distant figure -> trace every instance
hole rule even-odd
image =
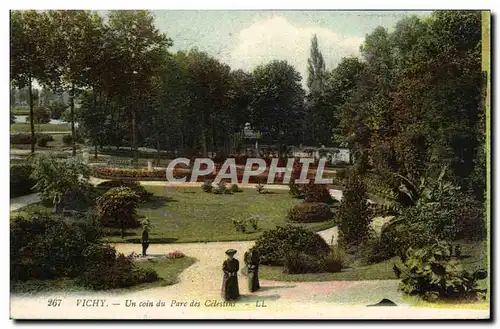
[[[223,263],[222,269],[223,269],[222,297],[227,301],[234,300],[240,296],[239,291],[237,273],[239,269],[239,261],[233,257],[237,251],[233,249],[227,249],[226,253],[228,257]]]
[[[251,293],[260,289],[258,274],[260,260],[260,254],[257,249],[252,248],[244,254],[244,260],[247,267],[248,275],[248,288]]]
[[[149,231],[148,227],[144,227],[141,238],[142,250],[142,256],[147,256],[147,250],[149,246]]]

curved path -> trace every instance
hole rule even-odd
[[[149,258],[154,258],[165,254],[170,251],[178,250],[189,256],[197,258],[197,262],[182,272],[177,283],[173,285],[117,294],[107,293],[52,293],[48,295],[27,296],[19,295],[11,296],[11,316],[17,318],[34,318],[38,317],[63,318],[155,318],[159,319],[174,318],[240,318],[244,319],[303,318],[336,318],[340,319],[359,318],[484,318],[490,314],[485,310],[417,308],[409,306],[398,289],[399,280],[332,281],[320,282],[282,282],[261,280],[262,289],[253,293],[248,292],[245,277],[238,273],[241,298],[234,306],[214,307],[212,301],[220,301],[221,275],[221,265],[225,258],[224,251],[231,247],[237,250],[236,256],[242,265],[241,257],[248,248],[253,245],[254,241],[235,241],[229,242],[152,244],[148,250]],[[95,307],[87,308],[76,305],[81,298],[105,299],[106,307],[102,308]],[[30,203],[38,202],[35,194],[11,200],[11,210]],[[127,254],[140,252],[140,245],[135,244],[118,243],[114,245],[118,251]],[[165,306],[155,307],[125,307],[126,299],[137,303],[149,301],[155,304],[159,301],[165,302]],[[47,298],[62,298],[65,307],[62,313],[60,309],[43,307],[47,303]],[[318,232],[328,242],[336,242],[337,227]],[[386,297],[395,302],[400,307],[365,307],[376,303]],[[166,182],[140,182],[145,185],[165,185]],[[341,191],[332,191],[333,196],[340,199]],[[199,307],[189,306],[192,301],[199,302]],[[265,188],[284,188],[277,185],[270,185]],[[91,182],[95,184],[101,181],[93,178]]]

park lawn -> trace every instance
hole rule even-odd
[[[70,133],[71,129],[69,124],[65,123],[61,124],[35,124],[35,132],[54,131],[60,132],[61,131]],[[10,125],[10,133],[25,132],[29,132],[31,131],[30,124],[28,123],[15,123]]]
[[[279,266],[261,266],[258,276],[262,279],[277,281],[304,282],[311,281],[344,281],[367,280],[374,280],[397,279],[393,272],[393,265],[402,266],[399,257],[393,257],[392,259],[370,265],[349,267],[349,263],[341,272],[333,273],[326,273],[288,274],[283,272],[283,267]],[[461,264],[465,270],[473,271],[480,268],[487,268],[487,241],[473,242],[458,241],[453,244],[459,244],[462,249],[462,255]],[[487,288],[489,279],[479,281],[479,288],[483,289]]]
[[[150,259],[143,261],[137,261],[136,263],[139,267],[146,268],[152,268],[157,272],[160,279],[155,282],[139,284],[128,288],[116,289],[108,290],[108,292],[119,293],[134,290],[139,290],[171,285],[177,283],[179,275],[187,268],[196,262],[196,259],[192,257],[186,257],[174,259],[168,259],[164,257],[157,259]],[[90,292],[91,290],[76,284],[76,279],[64,278],[48,280],[11,281],[11,293],[18,294],[33,294],[47,292]]]
[[[187,242],[235,241],[256,239],[266,230],[287,224],[285,219],[289,209],[303,201],[291,197],[287,190],[273,190],[268,194],[258,194],[256,189],[250,188],[245,189],[241,192],[230,195],[225,194],[219,195],[205,192],[199,187],[176,187],[146,186],[147,190],[154,193],[154,200],[140,206],[138,214],[150,218],[153,227],[150,238],[153,243]],[[237,232],[232,223],[233,219],[248,219],[252,215],[261,215],[257,230],[247,226],[247,233]],[[118,236],[108,237],[108,241],[139,243],[140,229],[129,229],[124,239]],[[334,225],[333,221],[319,223],[302,224],[302,226],[316,231],[328,228]]]

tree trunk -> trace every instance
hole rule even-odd
[[[124,224],[123,220],[120,221],[121,235],[122,240],[125,237],[125,233]]]
[[[132,110],[132,142],[133,156],[133,160],[136,165],[138,162],[138,158],[137,141],[136,122],[136,110],[134,107]]]
[[[98,159],[98,147],[97,142],[94,147],[94,159]]]
[[[34,116],[33,102],[32,87],[32,82],[31,75],[28,79],[28,99],[30,110],[30,120],[31,140],[31,153],[35,153],[35,137]]]
[[[160,137],[158,133],[157,136],[156,144],[157,150],[157,166],[160,166]]]
[[[71,124],[72,144],[72,157],[76,156],[76,152],[75,129],[74,107],[74,99],[75,87],[74,83],[72,83],[70,95],[70,110]]]
[[[203,156],[207,157],[207,150],[206,135],[205,122],[205,118],[204,111],[201,111],[202,116],[201,121],[201,128],[202,132],[201,136],[202,140],[202,148]]]

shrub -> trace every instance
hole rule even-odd
[[[46,147],[48,142],[53,141],[54,141],[54,139],[52,135],[48,134],[37,134],[37,145],[40,147]]]
[[[10,189],[11,197],[16,197],[34,193],[34,190],[32,189],[36,183],[36,181],[30,177],[33,169],[32,165],[28,164],[14,164],[10,166]]]
[[[138,268],[133,261],[133,255],[126,256],[122,254],[116,255],[116,251],[113,247],[107,246],[94,246],[85,251],[85,269],[78,278],[77,282],[86,287],[97,290],[124,288],[146,282],[153,282],[159,279],[158,275],[154,270]]]
[[[52,119],[60,119],[62,114],[67,108],[68,106],[62,101],[56,101],[58,102],[53,102],[50,106],[49,104],[50,115]]]
[[[211,193],[213,189],[212,182],[213,181],[207,180],[202,184],[202,190],[207,193]]]
[[[231,192],[234,193],[242,192],[242,189],[239,188],[237,184],[233,184],[230,189]]]
[[[120,227],[121,231],[121,236],[123,239],[126,228],[135,227],[141,225],[137,219],[136,209],[139,202],[139,198],[133,190],[127,187],[115,187],[117,188],[112,188],[105,193],[97,200],[97,204],[95,210],[98,218],[103,226],[112,227]]]
[[[345,252],[339,248],[335,247],[330,249],[332,250],[324,257],[323,262],[324,271],[331,273],[340,272],[344,266],[345,265],[346,257]]]
[[[368,200],[365,185],[356,175],[350,175],[347,181],[346,186],[343,192],[343,196],[338,210],[339,232],[341,243],[348,247],[353,245],[357,245],[365,241],[369,236],[370,211],[367,201]]]
[[[185,255],[180,251],[176,250],[167,253],[167,258],[172,259],[176,259],[185,257]]]
[[[393,247],[389,242],[381,237],[381,239],[373,235],[372,237],[360,245],[355,247],[357,258],[364,265],[368,265],[381,262],[389,259],[396,255],[395,249]]]
[[[22,132],[24,133],[19,133],[11,134],[10,137],[10,144],[15,145],[31,144],[32,139],[31,137],[31,133],[26,133]],[[36,141],[36,134],[35,136],[35,143]]]
[[[256,231],[258,230],[259,220],[259,218],[255,216],[252,216],[247,220],[249,225]]]
[[[284,253],[282,263],[283,261],[283,273],[293,274],[314,273],[323,272],[324,268],[321,257],[310,255],[293,249]]]
[[[46,124],[50,122],[50,109],[44,106],[36,106],[33,110],[33,119],[35,124]],[[27,120],[27,122],[30,122],[30,115],[28,115]]]
[[[232,194],[231,190],[227,188],[226,183],[221,181],[213,190],[213,193],[216,194]]]
[[[332,218],[332,213],[328,204],[324,203],[311,203],[305,202],[295,206],[288,212],[287,219],[294,222],[308,223],[313,222],[320,222],[328,220]]]
[[[463,270],[457,261],[451,259],[450,247],[447,243],[441,242],[419,249],[409,249],[402,271],[396,266],[394,266],[396,272],[401,276],[400,289],[406,293],[412,295],[420,295],[424,300],[432,301],[440,299],[476,300],[487,291],[477,289],[477,281],[487,278],[487,272],[482,269],[471,272]]]
[[[12,280],[43,279],[49,279],[68,276],[73,277],[80,273],[84,265],[83,252],[89,245],[96,242],[99,237],[99,233],[96,227],[86,221],[69,222],[61,218],[46,214],[32,214],[27,217],[19,216],[10,221],[10,246],[11,276]]]
[[[72,143],[73,139],[71,134],[65,134],[62,139],[63,143],[67,146],[71,146],[73,142]]]
[[[322,237],[316,233],[299,227],[289,225],[284,227],[278,227],[274,229],[266,231],[257,239],[255,246],[261,253],[261,263],[271,265],[283,265],[283,258],[286,252],[295,250],[310,255],[325,255],[329,251],[329,247]]]
[[[87,187],[90,171],[89,167],[73,158],[64,160],[56,159],[52,156],[38,155],[34,158],[33,164],[34,168],[31,177],[36,180],[35,190],[40,193],[42,201],[50,203],[54,206],[54,211],[58,212],[62,202],[67,199],[70,194],[74,195],[75,190],[84,191]]]
[[[256,186],[257,191],[259,194],[263,194],[265,193],[264,184],[263,184],[259,182]]]
[[[328,204],[332,204],[337,201],[335,200],[331,197],[329,190],[325,184],[315,184],[312,180],[311,183],[305,186],[305,202],[319,202]]]
[[[102,188],[108,190],[115,187],[127,187],[133,190],[138,196],[140,202],[147,202],[153,195],[153,193],[147,191],[144,186],[141,185],[138,181],[130,180],[124,180],[118,179],[120,180],[111,180],[103,182],[97,185],[97,188]]]
[[[295,198],[302,199],[305,197],[305,185],[303,184],[299,184],[295,183],[295,179],[291,179],[289,183],[289,192],[291,196]]]
[[[232,223],[234,227],[235,227],[236,231],[244,233],[246,232],[246,224],[247,226],[246,220],[234,220],[233,218]]]

